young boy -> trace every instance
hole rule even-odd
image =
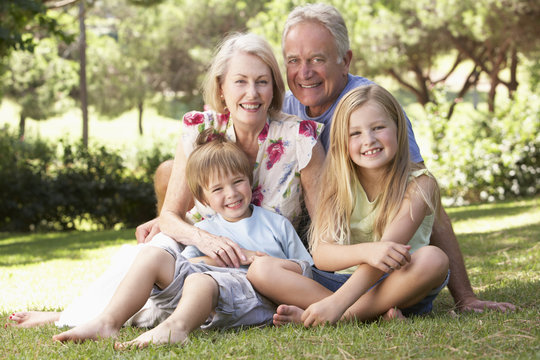
[[[95,319],[53,337],[57,341],[79,341],[114,336],[123,324],[134,315],[132,324],[148,323],[147,319],[142,321],[138,312],[150,296],[151,308],[157,308],[169,317],[153,329],[146,332],[134,340],[126,343],[118,343],[114,346],[119,349],[133,346],[144,347],[151,343],[182,343],[186,341],[190,332],[201,326],[208,328],[218,327],[223,328],[270,323],[275,312],[275,305],[255,292],[247,278],[247,265],[261,252],[284,259],[291,259],[301,267],[304,275],[311,277],[312,260],[289,221],[280,215],[250,204],[252,195],[252,171],[248,157],[234,144],[220,137],[193,150],[188,159],[185,172],[188,185],[196,200],[211,207],[217,214],[200,222],[196,226],[216,235],[224,236],[238,243],[244,250],[247,260],[243,267],[237,269],[217,267],[208,264],[210,257],[200,257],[188,260],[183,254],[200,255],[194,247],[188,247],[181,255],[182,245],[163,234],[158,235],[142,250],[105,310]]]

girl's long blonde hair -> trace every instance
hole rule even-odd
[[[383,88],[374,84],[365,86],[359,87],[349,92],[342,98],[337,106],[333,116],[330,134],[330,148],[327,156],[318,198],[319,203],[325,205],[317,207],[310,231],[310,244],[313,249],[320,241],[332,243],[350,244],[350,220],[355,206],[356,192],[359,180],[356,173],[361,170],[351,159],[349,153],[349,127],[351,114],[368,102],[375,104],[386,113],[388,117],[394,121],[397,127],[397,150],[396,155],[387,166],[387,170],[381,181],[381,186],[383,190],[377,198],[375,204],[376,213],[373,230],[374,239],[380,240],[386,226],[396,215],[405,197],[411,171],[423,167],[410,162],[409,148],[406,119],[401,107],[395,98]],[[429,207],[435,212],[437,207],[431,200],[437,197],[421,193]]]

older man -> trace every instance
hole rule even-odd
[[[349,74],[349,67],[352,58],[346,25],[342,16],[334,7],[324,4],[311,4],[298,7],[291,12],[285,25],[282,38],[282,46],[289,88],[282,111],[304,118],[317,121],[327,125],[321,137],[324,147],[328,150],[330,123],[334,110],[341,97],[353,88],[371,83],[369,79]],[[478,299],[472,289],[464,264],[462,255],[448,215],[443,210],[443,216],[434,224],[431,243],[442,249],[449,256],[451,274],[448,286],[459,309],[480,312],[487,308],[503,311],[516,309],[513,304],[501,302],[486,301]],[[409,121],[408,124],[411,159],[416,162],[423,162]]]

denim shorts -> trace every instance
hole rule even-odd
[[[438,287],[434,289],[423,299],[414,305],[404,309],[400,309],[404,316],[419,315],[423,315],[432,311],[433,305],[433,301],[441,290],[446,286],[449,280],[450,270],[449,270],[444,282]],[[336,291],[350,278],[351,274],[345,274],[328,272],[320,270],[313,266],[312,269],[313,279],[328,289],[334,292]],[[390,274],[384,274],[379,279],[368,291],[383,281]]]

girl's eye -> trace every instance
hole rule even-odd
[[[222,190],[222,188],[214,188],[213,190],[212,188],[212,193],[214,193],[218,192]]]
[[[374,130],[381,130],[385,128],[384,126],[378,126],[374,127]]]
[[[258,82],[258,83],[264,85],[268,84],[268,81],[266,80],[261,80],[259,81]]]
[[[241,79],[237,80],[236,79],[235,83],[243,83],[246,81],[244,80],[239,80]]]

